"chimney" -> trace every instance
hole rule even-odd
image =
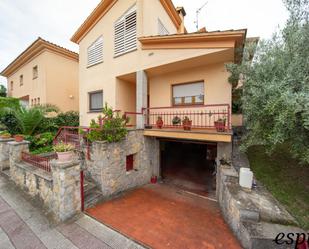
[[[178,13],[182,21],[180,26],[178,30],[178,33],[182,33],[182,34],[186,32],[184,24],[184,18],[186,15],[186,13],[183,7],[177,7],[176,10]]]

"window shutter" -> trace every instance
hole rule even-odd
[[[115,32],[114,36],[115,42],[115,48],[114,55],[117,56],[127,52],[135,50],[137,47],[137,32],[136,28],[137,24],[137,17],[136,8],[134,7],[121,17],[115,24],[114,30]]]
[[[103,62],[103,38],[101,35],[88,49],[88,58],[87,65],[90,66],[97,64],[101,62]]]
[[[168,35],[169,33],[168,31],[163,24],[159,18],[158,20],[158,34],[161,35]]]

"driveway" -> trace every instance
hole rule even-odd
[[[105,202],[87,210],[88,214],[105,224],[148,247],[155,248],[169,248],[212,249],[217,248],[228,249],[237,249],[241,248],[238,242],[223,219],[217,202],[193,195],[167,184],[157,184],[153,185],[149,185],[127,192],[116,198],[110,201]]]
[[[33,201],[30,202],[28,198],[9,181],[0,174],[0,249],[54,249],[113,249],[132,248],[141,249],[142,247],[129,239],[102,224],[87,216],[82,214],[76,220],[69,223],[58,225],[51,223],[40,208],[35,206]]]

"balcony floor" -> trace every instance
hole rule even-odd
[[[144,135],[147,136],[157,137],[170,138],[182,139],[193,140],[207,141],[222,142],[231,142],[232,138],[232,132],[218,132],[217,130],[213,129],[192,128],[190,131],[186,131],[181,128],[167,128],[163,127],[162,129],[155,128],[149,129],[145,129],[144,131]]]

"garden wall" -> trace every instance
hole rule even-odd
[[[9,164],[9,147],[8,142],[10,142],[14,140],[15,139],[4,139],[0,138],[0,171],[2,171],[8,169],[10,167]]]
[[[51,172],[49,172],[31,165],[22,161],[22,152],[29,152],[28,146],[29,142],[26,141],[22,142],[14,142],[8,142],[9,150],[10,172],[10,178],[14,183],[33,198],[41,202],[47,210],[53,214],[56,220],[63,221],[72,217],[81,211],[80,175],[80,164],[78,161],[74,161],[66,163],[61,163],[56,160],[51,162]]]
[[[145,137],[143,134],[143,130],[129,130],[125,140],[115,143],[110,143],[97,141],[92,144],[90,156],[90,160],[86,160],[86,171],[99,187],[106,198],[122,191],[149,183],[152,175],[158,175],[159,171],[159,143],[155,138]],[[126,157],[133,154],[133,170],[127,171],[126,168]]]

